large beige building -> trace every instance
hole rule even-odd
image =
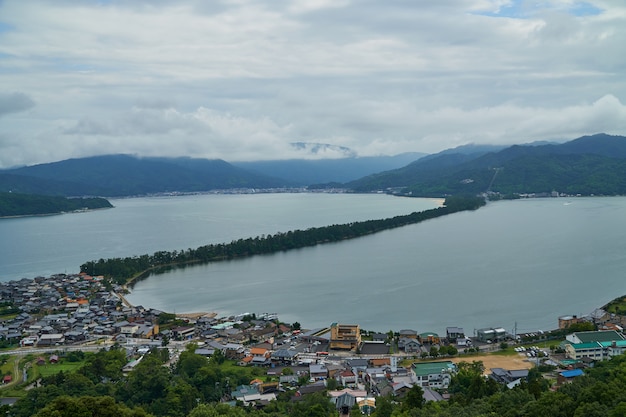
[[[356,350],[360,344],[361,340],[359,325],[351,325],[332,323],[329,349]]]

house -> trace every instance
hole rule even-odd
[[[583,321],[583,320],[579,318],[575,315],[565,315],[567,316],[562,316],[558,318],[558,328],[561,329],[566,329],[570,327],[571,325],[576,324]]]
[[[501,341],[506,339],[506,330],[500,327],[498,328],[488,328],[478,329],[476,335],[478,340],[484,343],[492,343]]]
[[[418,340],[417,339],[409,338],[400,338],[398,341],[398,348],[406,353],[412,353],[421,352],[421,346]]]
[[[59,345],[65,343],[65,336],[62,334],[52,333],[54,334],[42,334],[39,338],[37,342],[37,346],[52,346]]]
[[[383,367],[391,365],[391,361],[389,357],[382,357],[380,358],[373,358],[368,360],[369,365],[372,367]]]
[[[195,333],[195,327],[193,326],[178,326],[180,327],[173,328],[172,331],[174,338],[180,340],[193,338],[193,337]],[[138,325],[137,327],[136,331],[138,329]]]
[[[207,357],[207,358],[212,356],[215,352],[215,349],[209,348],[197,348],[194,353],[201,356]]]
[[[457,343],[457,339],[461,339],[460,338],[464,339],[465,337],[464,329],[459,327],[447,327],[446,330],[446,336],[449,342],[452,343]]]
[[[122,369],[122,371],[123,375],[127,376],[140,362],[143,358],[143,356],[136,360],[132,360],[125,365]]]
[[[376,333],[371,336],[372,337],[372,341],[377,342],[386,342],[388,338],[388,335],[384,333]]]
[[[332,323],[331,326],[331,332],[329,349],[348,350],[356,350],[359,346],[361,342],[361,338],[359,325],[352,325]]]
[[[367,359],[359,358],[355,358],[357,359],[348,359],[346,362],[347,367],[351,369],[355,374],[359,374],[361,372],[366,370],[368,366],[368,362]]]
[[[392,384],[388,379],[378,379],[372,389],[372,391],[378,396],[384,397],[392,395],[394,391]]]
[[[440,338],[438,334],[433,332],[425,332],[418,335],[418,339],[422,345],[425,344],[439,344],[440,342]]]
[[[389,346],[385,342],[381,341],[373,342],[375,341],[363,341],[359,348],[360,353],[366,355],[384,355],[389,353]]]
[[[342,370],[338,375],[338,380],[340,385],[346,387],[356,387],[357,381],[357,375],[353,372],[350,370]]]
[[[416,339],[418,338],[418,334],[416,330],[408,329],[403,329],[398,332],[399,338],[403,338]]]
[[[444,397],[438,392],[432,389],[427,387],[422,387],[423,393],[423,397],[426,402],[430,402],[432,401],[436,402],[445,400],[444,399]]]
[[[410,383],[405,381],[402,381],[398,382],[393,382],[392,385],[393,393],[394,397],[400,399],[404,398],[404,397],[413,386],[414,385]]]
[[[310,378],[315,380],[322,379],[326,379],[328,376],[328,371],[325,365],[323,364],[310,364],[309,366],[309,370]]]
[[[352,407],[356,404],[359,399],[367,396],[367,392],[360,390],[345,389],[338,391],[330,391],[328,394],[332,403],[334,403],[336,409],[343,415],[348,415]]]
[[[436,362],[414,363],[412,369],[416,378],[417,384],[422,387],[426,387],[438,389],[446,389],[449,385],[452,377],[457,371],[456,365],[450,361],[443,361],[441,362]]]
[[[257,386],[249,385],[240,385],[235,388],[231,393],[231,398],[238,400],[243,401],[245,397],[251,398],[255,394],[260,394]]]
[[[557,377],[557,384],[562,385],[560,384],[568,383],[572,382],[574,379],[583,375],[583,370],[579,369],[575,369],[573,370],[561,371]]]
[[[302,386],[296,391],[295,396],[297,397],[301,397],[306,395],[324,391],[326,388],[324,381],[319,381],[314,383]]]
[[[512,370],[508,370],[501,368],[492,368],[489,377],[493,379],[497,382],[501,384],[505,385],[509,388],[512,388],[518,385],[523,381],[527,381],[529,371],[526,369]]]

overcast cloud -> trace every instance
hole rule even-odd
[[[144,1],[0,0],[0,168],[101,154],[126,153],[149,156],[186,156],[223,159],[229,161],[305,157],[291,142],[319,142],[347,147],[362,156],[408,152],[434,152],[469,143],[513,144],[542,140],[563,140],[600,132],[626,135],[626,3],[622,0],[413,0],[250,0]]]

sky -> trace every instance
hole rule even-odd
[[[342,146],[359,156],[393,155],[405,152],[433,153],[465,144],[517,144],[545,140],[563,141],[594,133],[626,134],[626,1],[622,0],[239,0],[108,0],[0,0],[0,169],[95,155],[124,153],[145,156],[185,156],[236,161],[343,156]],[[294,142],[333,144],[313,156],[309,147],[293,147]]]

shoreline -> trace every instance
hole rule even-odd
[[[100,210],[111,209],[116,207],[114,206],[110,207],[102,207],[90,209],[83,209],[71,211],[65,211],[48,213],[28,214],[16,215],[4,216],[0,216],[0,220],[3,219],[14,219],[34,217],[47,217],[60,215],[71,214],[75,214],[94,211]]]

